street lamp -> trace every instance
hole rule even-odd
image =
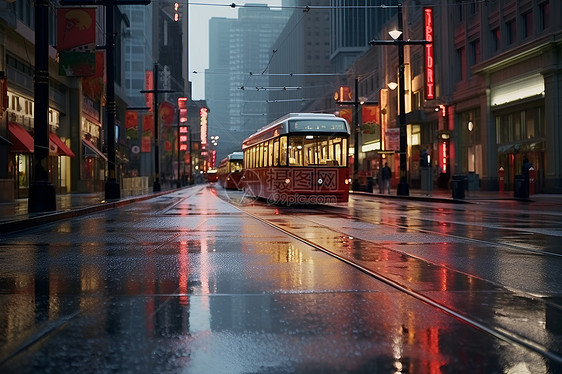
[[[140,93],[153,93],[153,97],[154,125],[154,131],[155,151],[154,149],[155,159],[153,188],[153,192],[160,192],[161,188],[159,176],[160,159],[159,146],[159,126],[158,95],[160,93],[173,93],[176,91],[172,90],[158,89],[158,63],[155,62],[153,72],[153,85],[154,89],[148,90],[141,90]]]
[[[378,104],[378,102],[367,102],[365,97],[359,97],[359,91],[358,87],[359,77],[356,76],[354,83],[354,101],[343,101],[341,97],[338,96],[338,104],[343,105],[353,105],[354,107],[353,115],[354,129],[354,155],[353,176],[352,189],[355,191],[359,190],[359,159],[358,161],[359,153],[359,134],[361,130],[359,120],[359,105],[368,104]]]
[[[393,40],[373,40],[368,43],[372,46],[379,45],[394,45],[398,47],[399,71],[399,117],[400,139],[400,181],[397,188],[397,195],[409,196],[409,187],[407,179],[407,134],[405,116],[405,101],[404,72],[405,68],[404,63],[404,45],[423,45],[431,43],[426,40],[403,40],[403,34],[401,30],[403,27],[402,4],[398,4],[398,26],[398,30],[393,30],[388,33]]]

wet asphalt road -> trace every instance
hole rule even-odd
[[[525,210],[505,204],[465,207],[454,207],[431,203],[393,202],[355,198],[348,204],[331,207],[274,207],[248,199],[241,193],[197,186],[122,207],[1,236],[0,241],[0,373],[296,373],[555,373],[561,371],[561,276],[560,215],[556,209]],[[338,255],[360,266],[352,266],[332,256]]]

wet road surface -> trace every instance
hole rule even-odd
[[[361,372],[460,373],[557,372],[560,352],[560,308],[544,299],[560,297],[559,274],[537,283],[535,274],[526,290],[524,277],[515,286],[497,270],[469,271],[495,258],[504,268],[517,256],[540,257],[534,252],[515,253],[523,243],[480,259],[486,252],[478,240],[488,242],[485,233],[479,234],[459,224],[445,227],[444,234],[482,235],[469,240],[416,231],[413,219],[426,231],[443,226],[397,213],[403,206],[392,207],[378,217],[370,202],[350,202],[349,206],[322,207],[323,213],[308,208],[272,207],[258,202],[232,206],[222,190],[196,186],[135,204],[9,234],[0,237],[0,373],[210,373],[324,373]],[[495,325],[513,332],[509,325],[524,325],[515,337],[533,338],[536,349],[473,326],[462,316],[502,322]],[[466,312],[459,318],[401,290],[392,281],[451,308]],[[379,274],[379,278],[322,252],[319,247],[342,254]],[[559,257],[529,261],[545,273],[560,267]],[[560,247],[548,244],[549,251],[556,252]],[[512,264],[509,273],[521,268]],[[530,291],[542,294],[531,299]],[[556,318],[548,324],[549,313]],[[518,294],[523,302],[513,301]]]

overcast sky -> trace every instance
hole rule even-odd
[[[234,3],[238,5],[249,4],[266,4],[270,6],[281,6],[281,0],[242,1],[224,0],[213,0],[209,1],[199,0],[190,0],[189,13],[190,28],[189,33],[190,42],[189,49],[189,70],[190,74],[189,78],[193,83],[193,100],[205,99],[204,84],[204,75],[205,69],[209,67],[209,47],[208,49],[209,22],[210,18],[215,17],[237,18],[238,12],[238,8],[232,8],[229,6],[220,6]],[[192,74],[195,70],[199,74]]]

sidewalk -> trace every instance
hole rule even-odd
[[[56,195],[56,211],[36,213],[28,213],[28,198],[17,199],[13,202],[0,203],[0,234],[54,221],[73,217],[94,212],[121,206],[148,199],[173,191],[173,189],[164,189],[161,192],[135,196],[131,196],[117,200],[111,201],[105,201],[105,192],[87,193],[69,193]]]

